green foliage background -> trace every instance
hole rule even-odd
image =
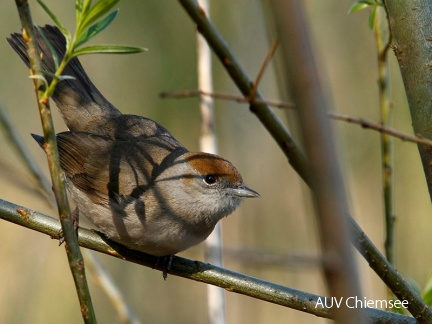
[[[165,100],[159,98],[159,92],[196,88],[196,62],[195,27],[176,1],[122,1],[118,18],[108,30],[97,36],[96,43],[114,43],[146,47],[149,52],[133,55],[97,55],[80,58],[86,71],[104,95],[124,113],[138,114],[154,119],[167,128],[190,150],[197,150],[200,122],[197,99]],[[282,153],[246,105],[217,101],[216,108],[220,154],[233,162],[241,172],[247,185],[261,193],[261,199],[245,201],[239,210],[222,222],[225,247],[309,256],[318,255],[318,242],[308,189],[291,169]],[[0,222],[0,323],[75,323],[81,321],[76,295],[63,248],[58,248],[56,241],[6,222]],[[368,10],[347,16],[352,0],[306,0],[305,4],[311,24],[318,60],[336,111],[377,121],[379,117],[376,55],[373,35],[368,26]],[[432,268],[432,260],[427,241],[432,224],[431,207],[416,146],[395,140],[396,210],[398,234],[397,268],[423,286]],[[206,319],[206,285],[170,276],[165,283],[159,272],[100,255],[102,262],[109,270],[131,306],[144,322],[203,323]],[[343,159],[353,215],[378,247],[383,247],[384,239],[381,187],[379,134],[351,125],[334,122]],[[8,108],[19,132],[39,163],[45,167],[45,156],[28,134],[42,132],[31,84],[26,68],[6,43],[5,38],[11,33],[21,29],[14,1],[2,1],[0,7],[3,17],[0,21],[0,96]],[[274,37],[267,27],[272,18],[266,16],[261,0],[218,1],[212,1],[211,16],[244,67],[253,78],[256,74]],[[37,194],[30,176],[0,133],[0,198],[50,214],[56,215]],[[227,257],[225,267],[284,285],[319,294],[326,294],[319,268],[296,262],[284,266],[255,264]],[[227,292],[227,318],[229,323],[308,322],[323,323],[327,320]],[[391,54],[394,126],[399,129],[411,133],[410,119],[397,65]],[[364,295],[369,299],[386,299],[385,287],[363,260],[358,258]],[[102,323],[118,321],[113,308],[95,281],[89,276],[91,289],[98,319]],[[46,0],[47,4],[71,30],[74,26],[74,2]],[[261,89],[266,98],[281,99],[276,77],[278,66],[271,66],[261,84]],[[239,94],[217,60],[214,65],[216,91]],[[34,22],[41,25],[52,22],[35,1],[30,1]],[[203,249],[201,245],[181,254],[188,258],[203,259]],[[279,111],[280,116],[295,130],[295,112]],[[57,131],[66,129],[57,111],[53,108]]]

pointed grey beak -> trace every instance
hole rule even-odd
[[[249,198],[259,197],[261,195],[255,191],[243,185],[241,185],[236,188],[231,188],[230,192],[231,190],[232,195],[240,197]]]

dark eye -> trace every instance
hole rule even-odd
[[[217,179],[215,178],[217,177],[211,174],[209,174],[205,176],[204,180],[206,184],[211,185],[215,183],[216,183]]]

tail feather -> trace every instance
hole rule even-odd
[[[62,74],[72,76],[73,79],[62,80],[58,85],[53,95],[53,98],[60,110],[69,129],[76,131],[89,131],[102,121],[121,114],[98,90],[91,81],[87,75],[78,59],[74,58],[67,65]],[[41,28],[45,36],[49,41],[56,52],[60,61],[64,57],[66,46],[66,39],[57,27],[47,25]],[[55,66],[53,57],[48,46],[36,28],[35,29],[36,40],[42,57],[42,69],[51,73],[55,73]],[[7,40],[11,46],[24,62],[29,66],[29,61],[25,42],[22,37],[22,34],[14,33]],[[47,80],[50,81],[51,77],[46,75]]]
[[[31,135],[39,145],[42,149],[43,147],[43,146],[45,142],[44,137],[39,135],[35,134],[32,133]]]

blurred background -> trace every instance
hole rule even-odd
[[[242,174],[246,184],[261,194],[260,199],[246,200],[237,211],[222,221],[224,244],[227,250],[243,250],[274,253],[285,255],[287,262],[270,264],[242,259],[230,253],[226,254],[224,267],[286,286],[325,296],[326,291],[321,270],[310,260],[319,255],[319,244],[309,191],[288,163],[285,157],[255,116],[249,112],[247,105],[216,100],[216,128],[220,154],[234,163]],[[155,120],[170,130],[173,135],[192,151],[198,149],[200,128],[199,99],[160,99],[159,92],[197,88],[196,71],[196,37],[194,24],[176,1],[147,1],[120,2],[120,13],[116,21],[93,42],[98,43],[118,43],[149,48],[146,53],[125,56],[113,55],[86,56],[80,59],[90,77],[106,98],[125,113],[142,115]],[[81,321],[78,302],[63,246],[59,249],[57,241],[5,221],[0,221],[0,323],[76,323]],[[376,53],[373,33],[368,26],[368,11],[347,15],[353,0],[304,0],[320,68],[335,111],[379,121]],[[206,321],[206,285],[170,275],[165,283],[160,272],[102,255],[97,255],[120,289],[129,305],[144,323],[202,323]],[[395,140],[395,205],[397,220],[397,269],[424,287],[432,267],[432,252],[425,247],[432,223],[431,206],[416,145]],[[334,121],[352,215],[382,251],[384,240],[379,134],[350,124]],[[28,70],[4,40],[9,34],[20,30],[20,22],[14,1],[2,1],[0,27],[0,98],[8,109],[16,129],[39,165],[47,172],[45,155],[32,139],[30,133],[41,134],[41,129],[32,84],[28,77]],[[266,54],[274,40],[268,29],[272,17],[266,15],[263,2],[257,0],[211,1],[212,19],[251,78],[255,78]],[[0,132],[0,198],[52,215],[56,214],[37,193],[36,184]],[[293,310],[232,293],[227,292],[227,323],[279,323],[286,322],[307,323],[325,323],[329,321]],[[410,117],[396,60],[390,52],[392,92],[394,100],[394,128],[412,134]],[[369,299],[386,299],[386,287],[355,251],[364,295]],[[119,322],[114,308],[89,272],[88,275],[92,296],[99,323]],[[74,1],[45,0],[47,4],[71,30],[74,26]],[[266,98],[281,100],[276,72],[277,66],[271,65],[259,87]],[[240,94],[215,57],[214,61],[215,91]],[[30,1],[34,23],[42,25],[52,22],[35,1]],[[295,112],[276,110],[289,129],[295,129]],[[203,260],[203,244],[179,255],[198,260]],[[66,129],[53,104],[53,111],[57,133]]]

